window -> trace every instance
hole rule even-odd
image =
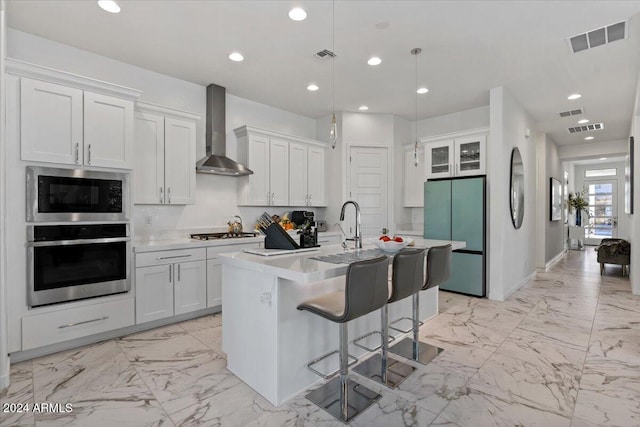
[[[599,169],[585,170],[585,177],[588,178],[595,177],[616,176],[617,172],[617,169],[613,168],[609,169]]]

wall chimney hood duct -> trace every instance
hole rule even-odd
[[[232,176],[240,176],[254,174],[251,170],[239,163],[226,157],[226,107],[225,103],[226,99],[226,89],[221,86],[211,84],[207,86],[206,95],[206,156],[196,163],[196,172]]]

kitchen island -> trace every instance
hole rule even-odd
[[[242,252],[221,254],[223,266],[223,350],[227,355],[227,368],[277,407],[321,379],[305,367],[309,361],[338,347],[338,326],[317,316],[296,309],[300,303],[313,297],[344,288],[345,276],[349,264],[337,264],[320,261],[313,258],[345,252],[340,245],[321,246],[317,251],[266,257]],[[376,311],[350,322],[348,326],[350,340],[361,335],[380,328],[380,312]],[[426,320],[438,314],[438,287],[420,293],[420,318]],[[389,305],[389,320],[411,315],[411,297]],[[414,246],[424,248],[451,243],[454,249],[465,248],[465,242],[416,239]],[[366,352],[350,344],[349,353],[360,357]],[[375,248],[365,244],[365,250]]]

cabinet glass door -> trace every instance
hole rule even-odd
[[[463,143],[459,145],[459,152],[458,157],[460,170],[461,172],[470,171],[475,171],[480,169],[480,142],[478,141]]]
[[[443,174],[441,173],[450,174],[450,145],[445,145],[431,148],[431,164],[429,165],[432,174]]]

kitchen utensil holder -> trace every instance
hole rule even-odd
[[[265,249],[282,249],[287,250],[300,249],[300,247],[284,229],[276,223],[272,223],[267,227],[262,230],[265,234]]]

